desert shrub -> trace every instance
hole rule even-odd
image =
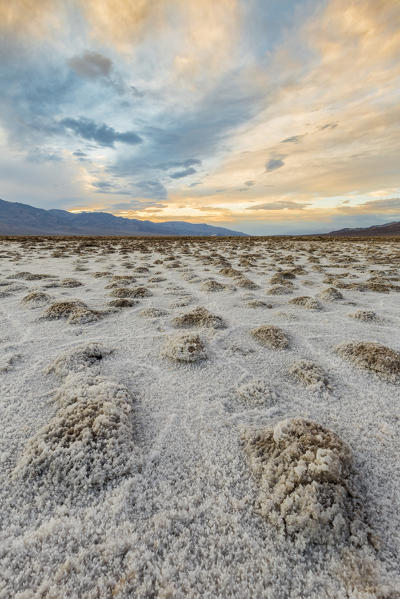
[[[366,369],[391,382],[400,382],[400,353],[392,349],[380,344],[372,342],[365,342],[353,342],[340,345],[336,347],[336,352],[342,357],[352,362],[361,368]]]
[[[328,385],[328,380],[326,375],[322,369],[313,362],[309,360],[299,360],[292,364],[289,370],[289,372],[296,380],[304,385],[313,389],[322,389]]]
[[[318,310],[322,308],[322,307],[319,301],[315,298],[308,296],[300,296],[292,299],[288,302],[289,304],[298,305],[310,310]]]
[[[166,342],[162,353],[166,357],[181,362],[196,362],[202,360],[207,359],[207,356],[205,348],[200,338],[197,334],[183,334],[168,338]]]
[[[351,487],[351,469],[352,461],[350,449],[335,433],[319,424],[302,418],[294,418],[279,422],[272,428],[246,431],[242,437],[251,468],[259,483],[259,492],[257,500],[257,508],[266,520],[284,534],[297,540],[302,544],[311,543],[325,544],[351,540],[357,543],[365,542],[364,528],[361,514]]]
[[[335,301],[343,299],[343,295],[342,294],[339,290],[334,287],[328,287],[320,292],[318,295],[319,298],[326,301]]]
[[[203,307],[198,307],[187,313],[174,318],[172,322],[175,327],[205,327],[218,329],[226,326],[222,318],[213,314]]]
[[[254,328],[250,331],[252,336],[263,345],[269,348],[274,349],[284,349],[288,347],[289,343],[288,338],[283,330],[276,326],[272,325],[264,325]]]

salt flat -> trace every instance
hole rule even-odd
[[[178,239],[23,239],[2,239],[0,247],[0,337],[1,493],[0,598],[126,598],[234,597],[399,598],[400,498],[399,444],[400,360],[400,247],[396,239],[362,240],[238,238]]]

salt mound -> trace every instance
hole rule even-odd
[[[144,287],[137,287],[133,289],[132,288],[132,292],[131,296],[135,298],[138,298],[149,297],[153,295],[151,291],[148,289]]]
[[[83,285],[82,284],[80,281],[72,278],[67,278],[61,281],[61,286],[64,287],[71,288],[75,288]]]
[[[269,288],[266,292],[269,295],[287,295],[292,293],[292,289],[286,284],[284,285],[276,285]]]
[[[41,307],[48,303],[52,299],[49,295],[43,292],[37,292],[33,291],[26,296],[20,301],[25,304],[33,308],[37,307]]]
[[[96,321],[99,319],[100,314],[88,308],[88,306],[83,302],[79,300],[73,300],[69,301],[56,302],[50,305],[42,316],[43,319],[48,320],[55,320],[64,318],[68,320],[69,323],[79,323],[81,324]]]
[[[115,275],[112,277],[112,281],[115,282],[119,283],[130,284],[136,281],[135,277],[134,277],[130,275]]]
[[[149,307],[142,310],[140,313],[141,316],[150,318],[154,318],[167,315],[169,313],[165,310],[153,307]]]
[[[369,322],[373,321],[377,319],[377,315],[374,311],[366,310],[358,310],[354,313],[349,315],[350,317],[364,322]]]
[[[126,298],[121,298],[114,300],[110,301],[108,305],[115,308],[125,308],[132,307],[140,303],[136,300],[134,300]]]
[[[289,280],[294,279],[296,278],[295,274],[289,271],[282,271],[274,274],[270,279],[270,281],[271,285],[282,284],[286,283]]]
[[[263,380],[253,379],[237,388],[237,394],[242,401],[250,407],[264,407],[273,405],[277,400],[277,396],[275,392],[269,388],[267,384]]]
[[[327,386],[328,384],[327,376],[322,369],[310,360],[300,360],[294,363],[293,363],[289,370],[290,374],[294,376],[297,380],[306,386],[315,389],[321,389]]]
[[[280,421],[272,428],[246,431],[242,437],[252,470],[259,481],[258,509],[265,519],[283,533],[304,544],[309,542],[322,544],[350,540],[358,544],[366,542],[358,506],[351,488],[351,453],[346,444],[333,432],[314,422],[299,418]]]
[[[54,373],[61,377],[65,377],[72,373],[84,372],[88,368],[98,367],[100,362],[106,357],[113,353],[112,349],[106,347],[101,343],[93,342],[83,345],[81,345],[63,353],[49,366],[46,372],[49,373]]]
[[[298,305],[305,307],[307,309],[314,310],[318,310],[322,307],[319,301],[316,299],[312,297],[308,296],[300,296],[292,299],[288,302],[289,304]]]
[[[334,287],[328,287],[319,293],[319,298],[326,301],[335,301],[343,299],[343,295],[342,294],[339,290]]]
[[[174,326],[179,327],[198,327],[219,328],[223,328],[226,326],[222,318],[213,314],[206,309],[202,307],[198,307],[187,313],[174,318],[172,322]]]
[[[183,334],[168,339],[162,352],[164,356],[178,361],[187,362],[194,362],[207,359],[205,348],[199,336],[195,334]]]
[[[111,293],[112,296],[119,298],[128,298],[132,296],[133,294],[133,290],[129,288],[125,288],[117,287]]]
[[[246,304],[248,307],[255,308],[272,308],[272,305],[257,299],[253,299],[246,302]]]
[[[380,344],[372,342],[353,342],[351,343],[343,344],[336,347],[336,352],[341,356],[351,361],[360,367],[369,370],[382,378],[391,382],[400,382],[400,353],[392,349]]]
[[[284,331],[278,327],[273,325],[263,325],[250,330],[251,334],[263,345],[270,348],[275,349],[284,349],[288,347],[289,341]]]
[[[129,472],[131,465],[129,458],[134,450],[132,439],[132,412],[131,399],[126,387],[101,379],[92,379],[91,384],[83,383],[77,385],[75,376],[69,379],[71,389],[64,389],[65,395],[63,404],[52,419],[29,440],[13,472],[13,476],[28,481],[38,496],[47,493],[52,501],[64,502],[82,496],[83,499],[90,491],[100,491],[108,482],[121,477]]]
[[[247,289],[256,289],[260,287],[255,283],[246,277],[242,276],[241,276],[234,279],[234,282],[237,287]]]
[[[226,286],[216,281],[213,280],[209,280],[204,282],[201,286],[201,290],[207,292],[214,292],[221,291],[227,288],[226,287]]]

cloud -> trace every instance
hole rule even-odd
[[[268,161],[265,165],[266,171],[269,172],[276,170],[284,166],[285,162],[281,159],[276,159],[272,158],[268,160]]]
[[[87,155],[86,153],[81,151],[82,150],[77,150],[73,152],[73,155],[77,157],[86,157]]]
[[[299,143],[300,140],[306,135],[304,134],[302,135],[297,135],[289,137],[281,141],[281,143]]]
[[[274,202],[266,202],[268,203],[254,205],[247,208],[249,210],[272,210],[270,211],[279,210],[302,210],[308,206],[312,205],[309,203],[304,203],[289,201],[276,201]]]
[[[191,167],[184,170],[173,173],[169,176],[173,179],[180,179],[196,173],[196,170],[192,167]]]
[[[97,52],[86,51],[83,55],[71,57],[67,62],[72,69],[81,76],[90,79],[96,79],[100,77],[108,77],[112,71],[113,65],[112,61],[108,58]]]
[[[159,168],[163,170],[168,170],[174,168],[184,167],[186,168],[198,165],[201,165],[201,160],[191,158],[179,161],[173,161],[157,165],[157,168]]]
[[[142,138],[132,131],[121,133],[110,127],[105,124],[98,124],[88,118],[80,117],[79,119],[67,118],[62,119],[60,123],[65,129],[69,129],[73,131],[82,138],[87,140],[94,141],[103,146],[114,147],[114,142],[120,142],[131,145],[135,145],[142,142]]]
[[[245,181],[244,185],[247,185],[245,186],[250,187],[254,185],[255,183],[255,181],[253,180],[247,180],[249,181]]]
[[[370,200],[357,205],[351,205],[342,203],[338,208],[338,212],[349,214],[387,214],[400,215],[400,198],[388,198],[390,199],[376,200]]]

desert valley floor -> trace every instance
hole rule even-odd
[[[400,244],[396,239],[320,239],[279,238],[112,238],[17,238],[0,240],[0,505],[0,599],[191,598],[316,598],[400,598],[398,557],[400,553]]]

